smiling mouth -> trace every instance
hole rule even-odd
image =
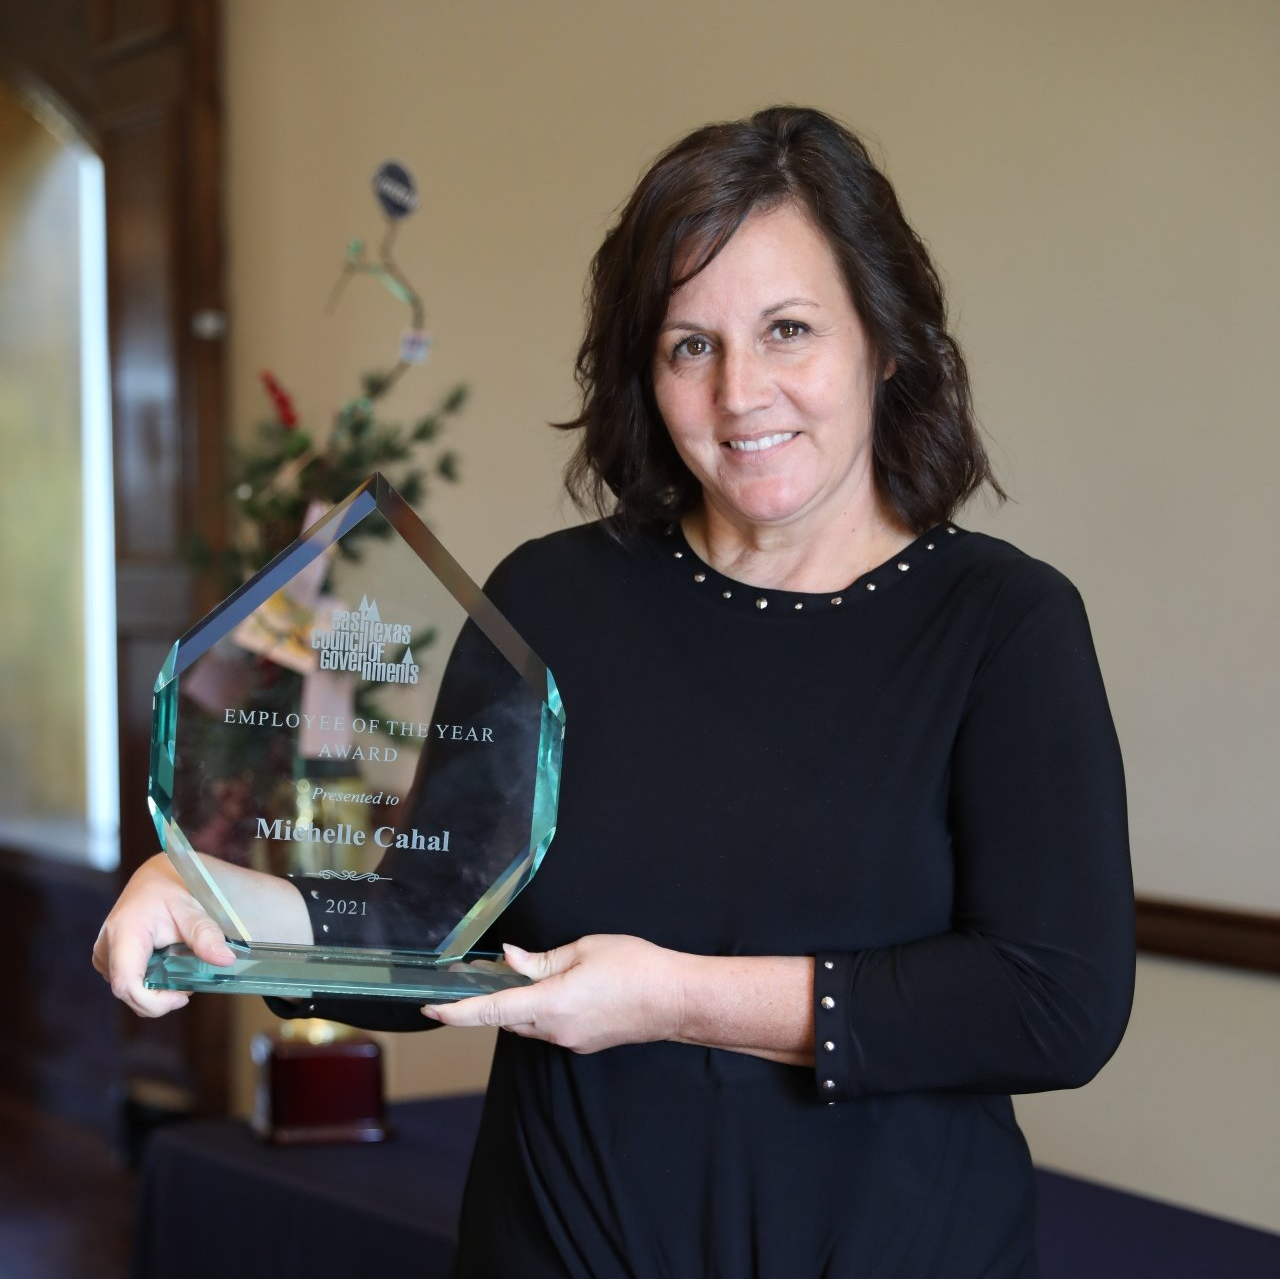
[[[784,443],[794,438],[799,432],[781,432],[776,434],[750,439],[736,439],[727,441],[728,447],[733,450],[750,452],[767,450]]]

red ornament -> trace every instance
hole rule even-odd
[[[288,430],[296,428],[300,420],[291,398],[278,381],[270,372],[264,371],[259,374],[263,385],[273,402],[277,419],[281,426]]]

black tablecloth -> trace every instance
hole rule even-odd
[[[358,1275],[378,1279],[446,1279],[450,1272],[462,1186],[479,1119],[482,1098],[469,1095],[390,1107],[391,1139],[381,1144],[292,1147],[264,1146],[242,1122],[196,1121],[163,1128],[151,1138],[141,1172],[134,1263],[134,1279],[326,1279]]]
[[[382,1145],[279,1148],[261,1144],[243,1124],[232,1121],[191,1122],[163,1129],[152,1137],[142,1169],[134,1279],[349,1279],[444,1279],[449,1275],[462,1186],[479,1118],[481,1098],[468,1096],[396,1105],[389,1112],[396,1136]],[[1136,1276],[1189,1279],[1223,1275],[1238,1279],[1273,1279],[1280,1274],[1280,1237],[1042,1169],[1038,1174],[1040,1279],[1132,1279]]]

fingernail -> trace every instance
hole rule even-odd
[[[527,957],[528,952],[521,948],[511,943],[504,943],[503,948],[504,954],[518,958],[523,958]]]
[[[440,1014],[438,1008],[433,1006],[428,1005],[421,1008],[423,1015],[433,1020],[440,1021]]]

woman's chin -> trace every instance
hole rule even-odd
[[[797,492],[791,486],[753,486],[752,490],[718,495],[709,502],[724,518],[739,527],[764,529],[787,526],[804,517],[814,507],[814,494]]]

